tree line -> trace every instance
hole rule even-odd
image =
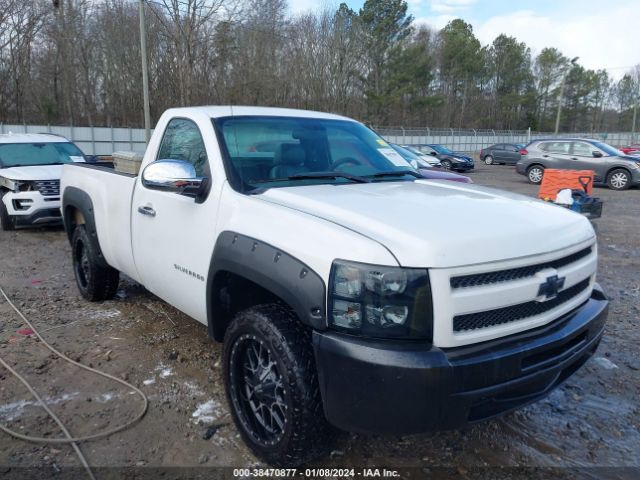
[[[285,0],[145,0],[152,122],[168,107],[204,104],[236,104],[280,106],[328,111],[344,114],[378,126],[430,127],[553,130],[561,82],[565,76],[561,132],[629,131],[640,88],[640,65],[615,82],[605,70],[591,70],[572,63],[559,49],[549,46],[534,56],[526,44],[501,33],[488,45],[482,45],[469,23],[457,18],[438,31],[415,23],[404,0],[367,0],[358,12],[343,4],[336,9],[324,7],[303,15],[290,16]],[[141,127],[143,120],[138,1],[125,0],[0,0],[0,122]]]

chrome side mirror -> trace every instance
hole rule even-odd
[[[149,189],[176,193],[182,195],[196,198],[201,193],[205,179],[201,177],[197,177],[195,169],[191,163],[181,160],[165,159],[161,159],[151,163],[144,169],[141,180],[144,187]]]

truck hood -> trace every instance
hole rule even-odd
[[[357,232],[385,246],[396,258],[401,266],[441,268],[477,264],[541,254],[563,249],[594,237],[594,232],[588,220],[580,215],[558,206],[547,204],[539,200],[490,188],[451,182],[419,181],[410,182],[389,182],[291,187],[270,189],[255,197],[264,201],[290,208],[321,218]]]
[[[34,180],[53,180],[60,179],[63,165],[43,165],[39,166],[34,166],[12,167],[0,169],[0,177],[4,177],[13,180],[23,181]]]

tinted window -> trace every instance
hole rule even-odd
[[[540,149],[552,153],[569,154],[570,148],[570,142],[544,142],[540,144]]]
[[[432,148],[438,152],[440,154],[444,154],[448,155],[454,153],[446,147],[445,147],[441,145],[432,145]]]
[[[426,146],[425,146],[420,149],[422,153],[428,154],[430,155],[437,154],[436,150],[433,149],[433,148]]]
[[[593,152],[596,148],[590,144],[585,142],[573,142],[573,154],[579,156],[586,156],[591,157],[593,156]]]
[[[0,144],[0,167],[25,166],[58,164],[62,164],[74,162],[85,162],[84,154],[73,143],[67,142],[52,142],[50,143],[28,143]]]
[[[324,183],[343,183],[351,181],[339,176],[331,177],[326,174],[338,172],[363,177],[391,171],[413,171],[408,163],[379,136],[361,124],[350,121],[294,117],[242,116],[217,119],[215,123],[221,132],[236,183],[235,187],[243,191],[250,191],[256,188],[269,188]],[[288,178],[303,174],[308,175],[314,174],[324,174],[324,178]],[[270,144],[269,152],[255,146]],[[414,178],[401,176],[394,180],[408,180]]]
[[[389,145],[396,151],[411,165],[415,168],[432,168],[426,161],[422,159],[423,155],[421,154],[417,154],[413,151],[408,149],[408,148],[393,144]]]
[[[167,126],[161,144],[158,154],[157,159],[166,159],[183,160],[192,164],[196,171],[196,175],[201,177],[206,175],[207,165],[207,158],[206,151],[202,137],[198,128],[195,123],[190,120],[184,119],[172,119]]]
[[[491,148],[495,150],[505,150],[505,145],[503,144],[497,144],[492,147]]]
[[[620,155],[620,151],[619,151],[613,147],[605,143],[601,142],[593,142],[593,146],[594,146],[603,151],[607,155],[612,156],[616,156]]]

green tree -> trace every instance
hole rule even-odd
[[[535,97],[533,85],[533,78],[531,72],[531,57],[530,50],[523,42],[518,42],[515,38],[501,34],[494,41],[488,51],[488,55],[493,99],[493,111],[494,123],[499,128],[515,129],[527,127],[526,119],[530,118],[530,113],[534,108]]]
[[[544,48],[536,58],[533,68],[537,94],[537,108],[538,128],[543,131],[547,128],[551,129],[551,121],[548,117],[550,103],[553,103],[552,95],[558,95],[553,91],[560,83],[563,70],[569,62],[568,58],[555,48]]]
[[[443,92],[447,99],[444,115],[445,124],[451,124],[455,122],[455,110],[459,108],[458,126],[462,126],[469,98],[475,89],[483,70],[484,55],[479,40],[475,37],[472,26],[461,19],[455,19],[448,23],[440,32],[440,74]]]
[[[402,52],[403,44],[412,32],[413,17],[407,14],[407,3],[403,0],[366,0],[358,15],[358,20],[363,32],[368,63],[366,72],[364,76],[365,93],[369,110],[370,120],[376,122],[385,121],[385,108],[395,93],[390,93],[389,77],[392,70],[392,65],[398,62],[397,55]]]

